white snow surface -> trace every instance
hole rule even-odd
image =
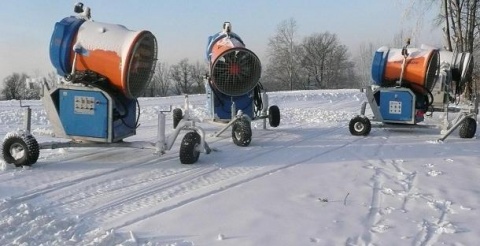
[[[263,129],[261,120],[252,122],[253,136],[249,147],[238,147],[232,141],[229,130],[218,137],[212,135],[222,127],[208,121],[205,106],[205,95],[190,95],[192,113],[203,121],[197,124],[207,132],[207,141],[213,150],[209,155],[201,153],[198,163],[183,166],[177,158],[181,135],[171,150],[160,156],[148,149],[118,148],[78,148],[42,149],[37,163],[28,168],[16,168],[0,160],[0,245],[160,245],[181,246],[204,245],[402,245],[477,245],[480,240],[480,182],[480,141],[477,136],[472,139],[461,139],[456,131],[443,142],[434,141],[439,137],[439,129],[402,129],[373,128],[371,134],[365,137],[352,136],[348,129],[349,120],[359,112],[365,95],[357,90],[319,90],[269,93],[270,105],[278,105],[282,114],[280,127]],[[141,116],[137,134],[124,141],[155,141],[158,110],[183,106],[183,96],[163,98],[140,98]],[[2,101],[0,105],[0,138],[21,128],[23,111],[17,101]],[[33,109],[32,132],[38,142],[65,141],[51,137],[51,129],[40,101],[25,101]],[[167,114],[167,135],[172,131],[172,114]],[[434,115],[427,123],[433,124],[439,121]]]

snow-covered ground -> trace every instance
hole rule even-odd
[[[358,111],[365,96],[357,90],[326,90],[318,91],[270,93],[270,104],[277,104],[281,111],[281,125],[277,128],[262,129],[262,121],[253,122],[253,138],[249,147],[239,147],[233,144],[229,131],[216,138],[212,136],[221,126],[204,121],[198,124],[206,130],[208,143],[215,151],[207,155],[202,153],[196,165],[181,165],[178,158],[179,139],[172,149],[162,156],[155,155],[152,150],[123,148],[65,148],[41,151],[39,161],[30,168],[16,168],[0,162],[0,245],[173,245],[180,246],[203,245],[412,245],[477,245],[480,241],[480,139],[459,139],[457,131],[444,142],[435,142],[439,135],[439,129],[415,129],[401,130],[374,128],[368,137],[352,136],[348,130],[348,122]],[[141,98],[141,124],[137,134],[125,141],[155,141],[157,111],[183,105],[183,97]],[[17,101],[0,101],[0,138],[22,126],[22,112]],[[56,140],[47,135],[52,132],[40,101],[26,101],[33,109],[32,131],[39,142]],[[199,119],[206,119],[204,95],[189,96],[192,102],[191,110]],[[167,115],[167,129],[171,129],[171,116]]]

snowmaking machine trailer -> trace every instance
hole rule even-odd
[[[224,132],[231,126],[232,128],[232,139],[235,144],[239,146],[249,146],[252,137],[251,120],[263,119],[263,127],[265,130],[267,118],[271,127],[277,127],[280,123],[280,111],[277,105],[268,106],[268,96],[259,81],[261,74],[261,63],[258,57],[250,50],[246,48],[244,43],[240,36],[232,31],[232,27],[230,22],[224,22],[222,31],[211,36],[209,36],[206,49],[206,58],[209,64],[210,70],[209,75],[205,76],[204,82],[207,96],[207,110],[210,118],[215,122],[226,123],[226,125],[214,135],[217,137]],[[174,121],[174,126],[182,117],[182,109],[174,109],[173,113]]]
[[[441,51],[437,49],[425,46],[418,48],[409,48],[410,40],[405,45],[402,49],[393,49],[386,47],[382,47],[375,52],[372,65],[372,71],[373,85],[362,89],[365,93],[367,101],[362,103],[360,114],[351,119],[349,123],[349,130],[352,135],[365,136],[369,134],[372,127],[399,128],[441,128],[441,135],[438,141],[444,141],[453,131],[459,127],[459,137],[464,138],[473,138],[476,132],[478,108],[478,98],[476,85],[473,81],[470,88],[468,83],[472,79],[473,59],[471,53],[462,53],[447,51]],[[416,124],[423,122],[426,116],[430,116],[435,112],[441,112],[443,116],[442,122],[438,124]],[[367,104],[369,105],[373,114],[373,118],[369,119],[365,114]],[[471,89],[469,93],[465,94],[465,89]],[[373,125],[371,121],[378,123]],[[454,114],[454,118],[449,115]]]
[[[203,129],[195,125],[196,120],[187,113],[171,135],[165,136],[165,113],[172,111],[160,111],[158,117],[157,142],[125,142],[123,139],[136,134],[139,117],[139,104],[137,98],[142,94],[152,77],[157,58],[157,40],[150,31],[132,31],[121,25],[90,21],[90,9],[79,2],[74,10],[77,15],[64,18],[55,24],[50,45],[50,59],[58,75],[63,77],[61,83],[51,86],[44,82],[42,92],[42,100],[55,137],[71,140],[67,142],[58,142],[38,143],[30,132],[31,110],[28,106],[25,115],[24,130],[7,134],[2,144],[2,157],[7,163],[19,166],[30,166],[37,161],[40,149],[50,149],[66,147],[126,147],[154,149],[159,155],[171,149],[181,130],[188,131],[184,136],[180,146],[180,161],[184,164],[192,164],[198,160],[200,152],[210,153]],[[188,96],[184,101],[188,105]]]

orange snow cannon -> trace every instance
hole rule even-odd
[[[122,92],[127,98],[136,98],[141,95],[151,79],[157,58],[157,42],[153,34],[148,31],[132,31],[121,25],[90,21],[88,18],[72,17],[65,18],[56,23],[50,45],[50,58],[52,63],[57,70],[57,74],[67,77],[77,71],[92,71],[106,78],[111,86]]]

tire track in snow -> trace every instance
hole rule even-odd
[[[178,158],[178,152],[169,151],[162,155],[155,155],[152,150],[152,155],[143,157],[135,160],[135,162],[110,169],[107,171],[101,172],[95,171],[95,173],[85,175],[82,173],[76,175],[80,178],[61,177],[53,182],[46,181],[48,183],[17,196],[11,197],[9,199],[17,199],[21,202],[33,199],[50,193],[64,190],[80,183],[84,182],[122,171],[123,171],[136,167],[142,167],[170,161]],[[111,153],[117,153],[114,157],[121,160],[123,155],[129,160],[135,148],[127,148],[128,149],[132,149],[132,151],[119,151],[119,149],[125,149],[125,148],[101,147],[102,151],[91,152],[90,149],[96,149],[89,147],[87,148],[82,148],[81,153],[77,152],[76,153],[70,152],[63,154],[66,157],[60,161],[53,162],[48,164],[49,168],[62,165],[68,165],[68,163],[98,161],[106,158],[110,158]],[[10,175],[10,178],[0,180],[3,182],[19,179],[19,175],[12,175],[12,173],[23,175],[30,176],[30,172],[25,172],[25,170],[20,171],[16,168],[9,172],[3,172],[2,175]],[[48,174],[49,170],[44,169],[47,165],[38,165],[39,169],[35,164],[29,169],[33,169],[36,173],[37,178],[44,174]],[[222,140],[222,138],[211,140],[211,144]],[[50,154],[49,156],[40,158],[45,158],[44,161],[48,161]],[[60,148],[64,150],[68,148]],[[154,160],[150,160],[153,156]],[[77,148],[75,147],[67,147],[70,148]],[[143,163],[144,160],[148,162]]]
[[[312,156],[306,157],[300,159],[296,158],[295,161],[288,164],[281,165],[280,167],[270,168],[246,177],[240,180],[232,182],[220,187],[214,187],[208,191],[200,194],[191,196],[187,198],[173,203],[173,204],[156,209],[152,209],[151,211],[142,213],[142,215],[129,220],[124,221],[120,225],[115,227],[117,229],[136,223],[149,218],[175,209],[188,204],[198,201],[202,199],[219,193],[236,187],[241,185],[261,178],[298,165],[326,154],[336,151],[361,140],[361,137],[355,140],[350,142],[335,146],[324,151],[317,153]],[[291,145],[275,148],[274,150],[262,151],[257,151],[254,156],[247,159],[253,160],[263,155],[268,154],[274,151],[290,148],[293,146]],[[295,143],[301,143],[313,138],[317,138],[323,134],[311,136],[295,141]],[[333,132],[341,128],[337,128],[332,131],[326,132],[329,133]],[[240,163],[246,160],[239,160]],[[212,170],[213,173],[218,170]],[[230,166],[236,165],[234,163]]]
[[[119,200],[119,197],[124,197],[123,192],[127,191],[145,194],[145,190],[140,190],[140,188],[144,188],[155,182],[159,182],[168,184],[172,181],[161,180],[164,178],[180,179],[184,176],[190,176],[200,168],[207,170],[205,167],[198,165],[191,166],[182,164],[183,168],[170,168],[162,171],[148,169],[148,176],[143,179],[141,174],[145,173],[145,170],[140,170],[139,167],[145,167],[145,164],[156,164],[156,160],[152,160],[147,163],[141,164],[134,164],[119,168],[84,179],[72,180],[62,186],[56,186],[46,190],[35,192],[36,195],[30,197],[34,198],[40,195],[44,195],[55,192],[60,194],[50,199],[56,201],[56,204],[50,205],[69,209],[69,210],[79,208],[93,204],[98,204],[98,201],[105,200],[106,197],[110,197],[112,201]],[[177,158],[176,153],[169,153],[170,155],[168,159],[163,158],[165,155],[160,156],[159,162],[165,162]],[[133,181],[126,186],[120,181],[125,177],[130,177]],[[84,187],[87,181],[92,182],[97,177],[100,181],[93,183],[87,185],[89,186]],[[217,138],[213,141],[209,141],[210,144],[224,140],[221,138]],[[77,184],[84,185],[80,187],[72,190],[72,186]],[[263,135],[274,133],[267,130]],[[85,192],[86,188],[94,191],[92,192]],[[106,178],[106,175],[115,176],[111,178]],[[30,195],[25,195],[25,199],[29,199]],[[114,182],[115,187],[111,187]],[[66,192],[61,191],[66,188]]]
[[[262,167],[235,167],[237,165],[253,159],[258,156],[262,156],[271,152],[270,149],[259,148],[251,149],[247,158],[241,158],[227,165],[217,166],[219,165],[199,166],[195,170],[200,170],[192,176],[191,172],[186,172],[179,176],[173,176],[167,181],[159,179],[149,183],[150,187],[144,190],[128,196],[121,194],[115,201],[103,204],[100,208],[93,210],[82,215],[84,217],[96,217],[101,216],[111,218],[119,217],[125,214],[153,206],[189,192],[244,174]],[[280,138],[279,134],[282,136],[289,136],[289,133],[277,131],[267,131],[261,136],[274,135],[272,138]],[[233,149],[239,147],[232,144]],[[120,206],[119,210],[112,209]],[[170,181],[172,180],[179,179],[176,181]]]
[[[36,198],[47,194],[53,192],[58,192],[71,187],[80,183],[114,173],[134,167],[154,165],[158,164],[162,162],[166,162],[177,158],[176,156],[172,156],[167,158],[157,159],[153,159],[152,160],[150,156],[142,158],[148,161],[141,163],[137,162],[104,171],[96,171],[92,174],[82,175],[80,177],[57,182],[55,183],[49,183],[40,187],[26,192],[20,195],[10,198],[22,202]],[[75,160],[81,160],[82,156],[74,159]]]
[[[43,168],[47,166],[51,167],[59,165],[67,165],[64,163],[72,162],[78,160],[86,159],[87,156],[89,160],[94,160],[99,157],[104,156],[109,153],[116,150],[109,148],[105,148],[105,151],[101,152],[97,152],[93,153],[89,152],[86,154],[72,153],[72,156],[69,155],[67,158],[61,159],[63,160],[46,164],[39,164],[38,162],[30,167],[25,168],[19,168],[15,167],[10,170],[0,173],[0,179],[4,175],[10,175],[10,179],[3,179],[0,181],[5,182],[20,178],[15,175],[31,175],[25,171],[27,170],[34,169],[37,174],[45,171]],[[41,150],[40,153],[39,162],[48,161],[49,158],[51,158],[52,154],[48,155],[49,156],[45,157]],[[62,155],[67,155],[65,154],[58,154],[55,156]],[[13,164],[5,164],[9,165],[13,167]],[[64,148],[57,148],[60,149],[66,149]]]

